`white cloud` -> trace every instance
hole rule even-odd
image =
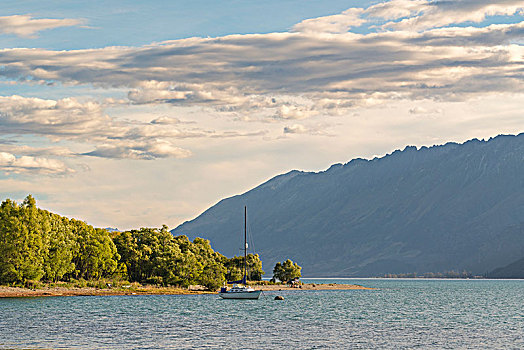
[[[328,131],[332,127],[325,123],[317,123],[315,124],[306,125],[302,124],[296,124],[288,125],[283,128],[283,134],[297,134],[301,135],[324,136],[333,136],[335,135]]]
[[[170,157],[179,158],[185,158],[191,156],[191,151],[175,146],[168,141],[162,140],[151,140],[135,142],[136,141],[123,140],[125,141],[116,141],[109,144],[101,144],[95,147],[97,148],[90,152],[84,153],[84,155],[106,158],[121,158],[148,160]]]
[[[343,33],[348,32],[351,28],[360,26],[367,21],[361,17],[364,10],[360,8],[351,8],[341,13],[333,15],[309,19],[303,21],[293,26],[293,31],[307,33]]]
[[[149,123],[154,124],[178,124],[182,122],[177,118],[164,116],[163,116],[154,119]]]
[[[282,119],[303,119],[318,114],[318,111],[313,110],[307,107],[302,106],[286,105],[281,105],[276,114],[275,118]]]
[[[418,31],[445,26],[451,24],[457,24],[467,22],[481,22],[489,16],[502,15],[513,15],[523,10],[524,4],[523,0],[508,0],[490,1],[486,0],[466,1],[418,1],[394,0],[370,7],[367,12],[373,16],[381,17],[385,19],[396,19],[403,18],[399,21],[386,23],[383,27],[398,30],[413,30]]]
[[[82,102],[74,98],[66,98],[58,100],[31,98],[14,95],[12,96],[0,96],[0,134],[9,136],[30,135],[44,137],[53,142],[66,141],[75,144],[82,149],[89,148],[89,151],[75,152],[66,147],[33,147],[10,143],[0,143],[0,150],[11,151],[21,154],[37,156],[49,156],[72,157],[80,155],[106,158],[151,160],[161,158],[185,158],[191,156],[191,151],[175,144],[181,140],[197,138],[232,138],[264,135],[266,131],[245,132],[234,130],[208,130],[197,127],[191,122],[183,122],[176,118],[163,116],[147,122],[112,117],[104,113],[104,105],[93,101]],[[133,113],[128,111],[128,116]]]
[[[16,157],[15,155],[5,152],[0,152],[0,170],[7,174],[13,173],[16,174],[30,173],[34,174],[35,173],[47,175],[64,175],[75,172],[74,170],[68,167],[62,162],[56,159],[42,158],[27,156]]]
[[[298,119],[326,113],[403,98],[467,99],[472,95],[523,89],[520,71],[523,63],[522,47],[511,43],[523,38],[523,23],[493,25],[481,28],[443,28],[427,30],[421,32],[391,31],[357,35],[352,33],[318,35],[313,32],[295,33],[275,33],[256,35],[234,35],[218,38],[195,38],[171,41],[137,48],[120,47],[86,50],[60,51],[16,49],[0,50],[0,75],[11,80],[27,79],[68,84],[82,84],[104,87],[129,88],[128,101],[136,105],[166,103],[179,106],[209,106],[218,111],[248,113],[259,110],[267,118]],[[296,97],[302,97],[308,103],[300,104],[292,100]]]
[[[437,108],[438,109],[430,109],[420,106],[417,106],[410,108],[409,111],[410,114],[419,115],[438,114],[442,113],[442,110]]]
[[[167,138],[188,137],[201,137],[206,134],[199,132],[184,132],[174,128],[175,123],[165,124],[166,119],[160,119],[165,123],[141,123],[123,120],[117,120],[103,113],[103,106],[95,102],[81,102],[73,98],[67,98],[59,100],[47,100],[35,98],[27,98],[19,96],[0,97],[0,131],[5,135],[35,135],[44,136],[54,141],[67,140],[78,142],[87,145],[96,145],[94,151],[83,153],[91,156],[140,159],[151,159],[167,157],[174,157],[178,158],[189,156],[190,152],[174,146]],[[39,152],[49,151],[51,153],[53,149],[43,149]],[[72,151],[68,153],[63,150],[63,155],[71,155]]]
[[[308,132],[308,129],[304,126],[300,124],[295,124],[293,125],[284,127],[284,128],[283,132],[286,134],[304,134]]]
[[[390,0],[372,6],[366,9],[365,13],[372,17],[378,17],[382,18],[386,20],[392,20],[401,18],[405,17],[409,17],[420,14],[423,11],[427,9],[429,5],[429,1],[425,0]]]
[[[140,88],[131,90],[128,94],[128,98],[133,102],[139,104],[160,102],[184,100],[188,99],[193,93],[192,91],[188,91],[178,90],[176,86],[168,82],[152,81],[146,81],[139,83]]]
[[[12,96],[0,96],[0,131],[5,134],[38,134],[48,136],[52,138],[93,138],[113,131],[116,125],[111,125],[111,118],[103,113],[103,107],[97,102],[87,102],[83,103],[73,98],[66,98],[57,100],[30,98],[14,95]]]
[[[86,21],[78,19],[35,19],[28,15],[13,15],[11,16],[6,16],[0,17],[0,34],[13,34],[20,37],[31,38],[35,38],[37,33],[41,31],[61,27],[77,26],[82,24]]]
[[[58,146],[50,147],[36,147],[20,144],[17,142],[9,142],[7,143],[0,143],[0,152],[4,152],[27,156],[33,156],[37,157],[46,156],[71,157],[75,155],[71,150],[65,147]]]

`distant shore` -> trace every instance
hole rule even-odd
[[[319,284],[321,283],[307,283],[295,287],[291,287],[288,285],[251,285],[254,289],[266,291],[285,291],[308,290],[371,290],[375,288],[370,288],[359,285],[349,284],[327,283]]]
[[[0,298],[33,297],[66,296],[97,296],[140,295],[174,295],[215,294],[216,292],[203,290],[197,287],[188,288],[144,286],[131,289],[119,288],[96,288],[88,287],[78,288],[56,287],[49,287],[34,289],[14,287],[0,286]],[[256,290],[271,291],[288,291],[311,290],[367,290],[374,289],[358,285],[342,284],[333,283],[327,284],[307,283],[294,288],[287,285],[252,285]]]

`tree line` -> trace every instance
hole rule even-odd
[[[243,257],[228,258],[212,249],[209,241],[201,238],[196,238],[192,242],[185,236],[173,236],[165,225],[161,229],[147,228],[122,232],[110,232],[104,229],[95,228],[82,221],[71,219],[37,208],[35,199],[30,194],[20,205],[8,198],[0,205],[0,284],[24,284],[27,280],[56,282],[77,279],[95,280],[106,278],[116,278],[134,282],[167,285],[185,286],[200,284],[209,289],[216,289],[227,280],[236,280],[242,278]],[[249,254],[247,261],[250,280],[261,280],[264,273],[258,254]]]

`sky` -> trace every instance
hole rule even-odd
[[[0,2],[0,196],[20,201],[31,193],[40,207],[100,227],[126,229],[167,225],[172,228],[193,218],[222,199],[244,192],[279,174],[293,170],[322,171],[335,163],[345,163],[354,158],[377,158],[408,145],[423,146],[494,137],[498,135],[524,132],[524,1],[436,1],[418,0],[358,1],[271,0],[265,1],[87,1],[4,1]]]

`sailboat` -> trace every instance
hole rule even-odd
[[[227,282],[234,285],[231,289],[227,289],[227,287],[222,287],[219,293],[219,296],[224,299],[258,299],[261,293],[260,289],[258,291],[246,285],[247,273],[247,250],[248,246],[247,239],[247,208],[245,205],[244,210],[244,257],[243,276],[241,280],[229,282]]]

